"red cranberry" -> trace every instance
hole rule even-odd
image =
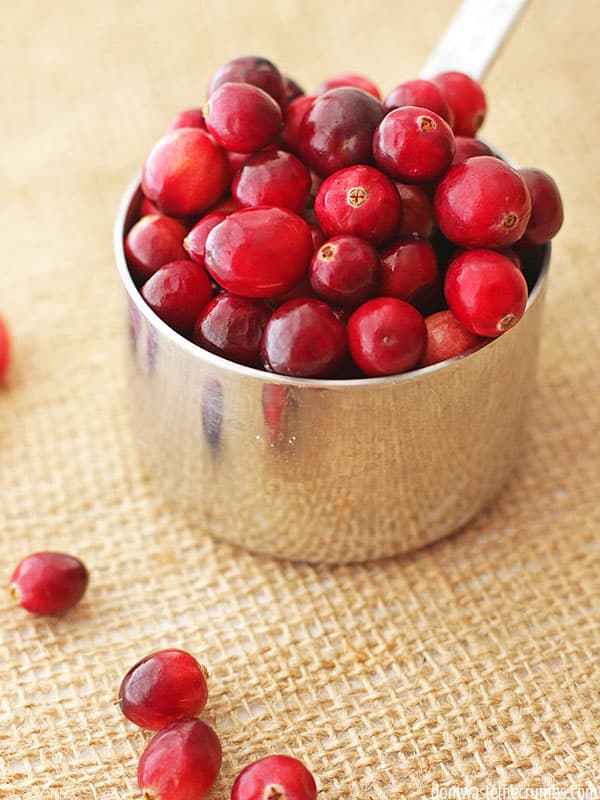
[[[224,221],[210,232],[206,241],[206,252],[205,259],[208,270],[215,280],[229,292],[246,297],[272,297],[287,291],[297,284],[306,273],[313,253],[312,240],[309,226],[301,217],[286,209],[265,206],[243,209],[233,213]]]
[[[224,152],[207,132],[196,128],[181,128],[164,136],[155,144],[147,158],[143,170],[142,187],[145,195],[166,214],[177,216],[191,216],[200,214],[218,200],[227,188],[229,180],[229,170]]]
[[[367,240],[376,246],[384,244],[394,236],[401,222],[402,209],[400,197],[392,181],[381,172],[373,167],[362,165],[356,165],[337,172],[330,176],[322,183],[316,196],[314,209],[320,226],[328,236],[345,233],[355,235]]]
[[[132,227],[125,239],[124,249],[128,264],[135,279],[142,282],[146,280],[166,263],[177,260],[183,260],[187,258],[187,254],[183,244],[187,229],[182,223],[172,218],[162,215],[153,215],[143,217]]]
[[[381,94],[377,86],[369,79],[356,73],[346,72],[331,77],[325,80],[318,88],[314,94],[321,95],[332,89],[346,87],[351,87],[359,89],[371,95],[380,102]]]
[[[283,303],[272,315],[265,328],[262,345],[263,362],[266,368],[279,374],[310,378],[326,378],[332,376],[343,361],[346,351],[346,336],[344,327],[334,315],[327,304],[319,300],[300,298]]]
[[[226,83],[221,86],[211,95],[204,108],[204,112],[207,129],[224,148],[240,153],[252,153],[263,148],[275,140],[281,127],[282,115],[280,107],[270,95],[253,85],[244,83]]]
[[[349,235],[340,235],[329,240],[315,252],[310,265],[310,278],[311,286],[318,295],[329,302],[342,305],[359,305],[374,294],[378,286],[380,274],[380,259],[374,247],[360,238]]]
[[[271,755],[255,761],[242,770],[236,779],[231,792],[231,800],[317,800],[317,787],[313,776],[303,763],[292,757],[284,755]]]
[[[212,288],[207,274],[202,267],[193,261],[174,261],[163,266],[142,286],[141,293],[145,301],[164,322],[178,332],[186,334],[190,332],[200,312],[212,297]]]
[[[311,286],[308,273],[297,284],[285,293],[269,298],[269,304],[273,309],[277,308],[290,300],[300,298],[312,298],[319,299]]]
[[[381,286],[381,295],[393,297],[412,302],[417,294],[434,283],[438,275],[438,266],[436,254],[432,245],[426,240],[409,237],[401,239],[388,246],[381,254],[382,279]]]
[[[239,170],[232,186],[232,194],[242,206],[271,205],[289,209],[301,214],[308,197],[311,184],[310,172],[299,159],[290,153],[280,150],[273,150],[254,154],[247,159]]]
[[[431,237],[434,221],[432,200],[426,191],[421,187],[410,184],[395,183],[396,188],[401,199],[402,213],[402,221],[398,229],[397,234],[402,237],[411,236],[417,236],[428,239]]]
[[[223,214],[228,215],[234,211],[238,211],[241,207],[238,201],[230,195],[227,195],[209,209],[210,214]]]
[[[312,239],[313,246],[313,250],[317,250],[325,241],[326,237],[320,227],[316,224],[309,225]]]
[[[465,328],[449,310],[444,310],[424,318],[427,331],[427,339],[425,349],[420,366],[427,366],[438,363],[457,356],[476,346],[481,341],[480,337]]]
[[[473,137],[484,121],[487,107],[485,95],[480,85],[468,75],[460,72],[451,71],[437,75],[433,80],[442,90],[454,117],[453,129],[457,136]]]
[[[452,128],[453,118],[449,105],[441,89],[433,81],[417,79],[398,84],[387,96],[383,104],[386,111],[390,111],[396,108],[407,106],[421,107],[434,112],[445,120]]]
[[[21,607],[34,614],[48,616],[60,615],[80,601],[86,590],[89,576],[86,568],[80,560],[67,554],[52,552],[37,552],[23,559],[16,568],[11,579],[10,590],[11,596]]]
[[[326,176],[336,171],[354,164],[372,163],[372,142],[373,134],[383,115],[381,104],[371,95],[359,89],[348,87],[335,88],[316,98],[304,116],[300,130],[300,154],[306,164],[321,176]]]
[[[493,156],[494,154],[490,147],[482,141],[473,137],[455,136],[456,147],[454,156],[451,165],[451,167],[472,157],[484,155]]]
[[[469,159],[451,168],[438,185],[434,198],[434,211],[437,222],[443,234],[455,244],[465,247],[504,247],[515,243],[524,233],[531,214],[531,199],[525,182],[516,170],[497,158],[488,156],[477,156]]]
[[[373,139],[373,153],[379,167],[394,178],[406,182],[423,182],[434,181],[442,175],[451,163],[455,147],[454,136],[448,123],[432,111],[414,106],[406,106],[394,110],[387,114],[375,132]]]
[[[2,384],[6,377],[11,358],[11,343],[7,325],[0,316],[0,384]]]
[[[301,128],[304,117],[315,100],[314,96],[301,96],[292,101],[286,109],[281,132],[281,140],[286,149],[296,154],[300,153],[301,139]]]
[[[210,726],[196,718],[183,718],[172,723],[154,735],[141,756],[138,768],[138,783],[143,793],[144,800],[203,800],[207,796],[219,773],[222,759],[222,751],[218,736]]]
[[[283,82],[283,98],[282,105],[285,109],[297,98],[304,95],[305,93],[304,89],[292,78],[286,75],[282,76]]]
[[[265,58],[254,56],[243,56],[232,59],[216,71],[211,78],[207,94],[209,96],[222,85],[230,82],[251,84],[263,90],[275,99],[280,105],[283,101],[285,93],[284,81],[278,69],[272,62]]]
[[[181,128],[188,128],[188,127],[206,130],[206,126],[203,113],[201,108],[194,108],[184,110],[175,115],[169,124],[166,130],[167,133]]]
[[[194,341],[202,347],[232,361],[250,366],[260,366],[260,348],[264,329],[272,311],[264,302],[241,297],[227,293],[223,293],[216,297],[203,309],[194,326]]]
[[[208,697],[207,672],[190,653],[177,649],[165,649],[150,654],[136,663],[127,673],[121,683],[119,691],[119,705],[125,717],[138,726],[151,730],[159,730],[180,718],[200,714],[205,707]]]
[[[524,234],[519,244],[529,246],[542,245],[552,239],[562,226],[564,216],[562,201],[558,187],[552,177],[542,170],[531,168],[526,168],[519,171],[527,186],[532,200],[532,212]]]
[[[183,245],[184,249],[191,259],[204,266],[205,264],[205,252],[206,240],[211,230],[227,218],[228,214],[220,212],[214,212],[202,217],[189,232],[183,241]]]
[[[159,208],[146,197],[142,196],[139,208],[138,216],[141,218],[145,216],[155,215],[160,214]]]
[[[352,358],[359,368],[367,375],[373,377],[391,375],[411,370],[419,364],[425,347],[426,337],[426,329],[422,315],[410,304],[396,298],[378,297],[368,301],[359,307],[351,316],[347,325],[348,344]]]
[[[528,293],[527,284],[521,271],[506,257],[492,250],[474,249],[463,253],[451,261],[445,278],[444,291],[449,308],[461,323],[470,331],[484,337],[496,337],[513,327],[524,314]]]

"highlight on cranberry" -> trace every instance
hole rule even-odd
[[[43,551],[34,553],[24,558],[17,566],[13,573],[10,584],[10,596],[22,607],[33,614],[45,616],[54,616],[61,615],[80,601],[87,588],[89,576],[85,565],[76,557],[63,553]]]
[[[169,327],[201,348],[248,367],[306,379],[337,379],[388,376],[436,364],[474,350],[517,325],[541,269],[544,247],[562,226],[563,210],[559,189],[550,175],[537,168],[514,169],[477,136],[488,110],[484,90],[471,76],[451,70],[427,80],[398,78],[386,95],[369,77],[350,71],[327,77],[309,93],[267,58],[242,55],[224,64],[209,78],[206,96],[175,114],[144,162],[139,210],[124,238],[124,250],[130,272],[147,303]],[[2,374],[3,341],[0,323],[0,379]]]

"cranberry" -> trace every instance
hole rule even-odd
[[[453,314],[450,310],[444,310],[424,318],[427,331],[427,339],[425,349],[420,366],[427,366],[438,363],[457,356],[476,346],[481,341],[480,337],[465,328]]]
[[[238,201],[230,195],[227,195],[209,209],[210,214],[216,214],[216,213],[228,215],[234,211],[238,211],[241,207]]]
[[[284,79],[278,69],[272,62],[265,58],[254,56],[241,56],[231,60],[214,73],[210,81],[207,95],[209,96],[222,85],[230,82],[251,84],[263,90],[275,99],[280,105],[283,101],[285,93]]]
[[[527,284],[521,271],[506,257],[492,250],[474,249],[463,253],[451,261],[445,278],[444,291],[449,308],[461,323],[470,331],[484,337],[496,337],[513,327],[524,314],[528,293]]]
[[[451,168],[438,185],[434,198],[434,211],[437,222],[443,234],[455,244],[465,247],[504,247],[515,243],[524,233],[531,214],[531,199],[525,182],[516,170],[497,158],[488,156],[478,156],[469,159]]]
[[[340,235],[329,240],[315,252],[310,265],[310,278],[311,286],[318,295],[329,302],[342,305],[359,305],[374,294],[378,286],[380,274],[380,259],[374,247],[360,238],[349,235]]]
[[[493,156],[494,154],[490,147],[482,141],[473,137],[455,136],[456,147],[451,167],[466,160],[471,157],[484,155]]]
[[[131,228],[125,239],[124,248],[128,264],[135,279],[142,282],[146,280],[166,263],[177,260],[183,260],[188,257],[183,243],[188,230],[182,223],[172,218],[162,215],[152,215],[143,217]]]
[[[381,286],[381,294],[412,302],[417,294],[434,283],[438,275],[438,266],[436,254],[433,246],[426,240],[409,237],[400,239],[387,247],[381,254],[382,279]]]
[[[561,227],[563,222],[563,206],[559,190],[553,178],[542,170],[531,168],[526,168],[519,171],[527,186],[532,200],[532,212],[524,234],[519,244],[529,246],[542,245],[554,237]]]
[[[269,298],[269,304],[273,309],[277,308],[290,300],[300,298],[312,298],[319,299],[311,286],[308,273],[297,284],[285,293]]]
[[[309,225],[312,239],[313,246],[313,250],[317,250],[325,241],[326,237],[320,227],[316,224]]]
[[[457,136],[473,137],[484,121],[487,107],[485,95],[480,85],[469,76],[461,72],[451,71],[437,75],[433,80],[442,90],[454,117],[453,129]]]
[[[144,800],[203,800],[208,794],[218,775],[221,766],[222,752],[218,736],[210,726],[196,718],[183,718],[172,723],[154,735],[141,756],[138,768],[138,783],[143,793]]]
[[[369,79],[364,76],[355,73],[345,72],[331,77],[325,80],[316,90],[315,94],[320,95],[332,89],[346,87],[351,87],[359,89],[371,95],[380,102],[381,94],[377,86]]]
[[[183,245],[184,249],[191,259],[204,266],[206,240],[211,230],[227,218],[228,214],[220,212],[213,212],[201,218],[189,232],[183,241]]]
[[[309,171],[300,160],[290,153],[280,150],[257,153],[249,157],[240,168],[232,185],[232,194],[242,206],[273,205],[300,213],[304,208],[311,185],[311,177]]]
[[[176,216],[187,216],[198,215],[217,201],[226,189],[229,181],[229,171],[225,154],[211,136],[205,131],[194,128],[181,128],[163,136],[153,147],[144,164],[142,182],[143,193],[161,209],[163,213]]]
[[[146,197],[142,196],[139,208],[138,216],[141,218],[145,216],[155,215],[160,214],[159,208]]]
[[[327,178],[321,185],[317,194],[314,207],[320,227],[329,236],[345,233],[355,235],[365,239],[377,246],[386,243],[394,236],[400,224],[402,211],[400,197],[392,181],[381,172],[373,167],[362,165],[356,165],[337,172]]]
[[[427,192],[421,187],[410,184],[395,183],[396,188],[401,199],[402,213],[402,221],[396,234],[403,237],[410,236],[417,236],[429,239],[432,233],[434,220],[433,213],[433,203]]]
[[[286,75],[282,76],[283,82],[283,98],[282,105],[285,109],[297,98],[304,95],[305,93],[304,89],[292,78]]]
[[[373,159],[371,146],[374,132],[383,117],[383,111],[380,103],[371,95],[359,89],[348,87],[333,89],[318,97],[308,109],[303,119],[300,130],[300,154],[306,164],[321,176],[326,176],[336,171],[354,164],[371,163]]]
[[[162,320],[176,331],[186,334],[190,332],[200,312],[212,297],[212,288],[207,274],[203,268],[192,260],[171,262],[161,267],[142,287],[141,293],[145,301]]]
[[[266,368],[276,373],[298,377],[315,378],[325,378],[333,376],[343,361],[346,351],[346,338],[344,326],[334,315],[327,304],[319,300],[300,298],[283,303],[272,315],[265,328],[262,345],[263,362]]]
[[[286,149],[296,154],[300,153],[301,137],[301,128],[304,117],[315,100],[314,96],[301,96],[292,101],[286,109],[281,132],[281,140]]]
[[[270,755],[254,762],[243,769],[236,779],[231,792],[231,800],[317,800],[317,789],[315,780],[312,774],[303,763],[292,757],[284,755]]]
[[[260,366],[260,349],[263,332],[271,313],[270,309],[264,302],[241,297],[227,293],[223,293],[216,297],[203,309],[194,326],[194,342],[210,351],[235,362],[251,366]]]
[[[21,607],[34,614],[48,616],[60,615],[80,601],[86,590],[89,576],[86,568],[80,560],[70,555],[54,552],[36,552],[23,559],[17,566],[11,578],[10,590],[11,596]]]
[[[127,673],[121,683],[119,691],[119,705],[125,717],[138,726],[151,730],[160,730],[172,722],[183,717],[196,715],[202,712],[208,699],[207,672],[190,653],[178,649],[165,649],[150,654],[136,663]]]
[[[348,344],[352,358],[357,365],[366,375],[374,377],[401,373],[412,369],[418,365],[424,351],[426,339],[426,329],[422,315],[410,304],[396,298],[378,297],[368,301],[355,310],[347,324]]]
[[[434,181],[442,175],[451,163],[455,148],[454,136],[448,123],[435,113],[426,109],[414,106],[406,106],[394,110],[387,114],[375,132],[373,139],[373,153],[378,166],[388,174],[398,180],[406,182],[421,182]]]
[[[311,232],[308,225],[301,217],[286,209],[265,206],[243,209],[233,213],[210,232],[206,241],[206,252],[205,259],[208,270],[219,284],[232,293],[248,297],[272,297],[289,290],[306,274],[313,252]]]
[[[207,129],[224,148],[240,153],[252,153],[264,147],[275,140],[281,127],[282,115],[280,107],[271,96],[258,87],[244,83],[226,83],[221,86],[211,95],[204,108],[204,112]]]
[[[0,384],[2,384],[6,377],[11,358],[11,343],[7,325],[0,316]]]
[[[441,89],[433,81],[417,79],[398,84],[387,96],[383,104],[386,111],[390,111],[396,108],[407,106],[421,107],[434,112],[445,120],[452,128],[453,116],[447,101]]]
[[[194,108],[184,110],[175,115],[169,124],[166,130],[167,133],[181,128],[188,128],[188,127],[206,130],[206,126],[203,113],[201,108]]]

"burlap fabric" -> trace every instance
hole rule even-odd
[[[1,573],[7,582],[16,560],[35,549],[50,548],[75,552],[87,562],[93,579],[84,602],[63,618],[49,621],[29,616],[5,599],[0,605],[0,796],[17,800],[121,800],[138,797],[135,766],[149,736],[124,720],[113,703],[124,670],[153,647],[180,646],[194,652],[211,669],[211,694],[205,717],[219,731],[225,751],[222,774],[210,797],[226,799],[234,774],[248,761],[277,750],[298,755],[316,772],[323,800],[439,797],[471,786],[473,796],[571,796],[567,792],[600,790],[600,629],[599,486],[600,425],[598,204],[598,4],[533,0],[485,82],[492,103],[485,135],[521,164],[540,166],[554,174],[562,189],[568,218],[555,246],[536,395],[523,458],[499,500],[460,534],[408,557],[356,567],[311,567],[257,558],[194,533],[166,510],[145,481],[129,434],[126,387],[121,366],[122,300],[111,253],[111,228],[119,195],[174,111],[199,103],[210,71],[234,54],[253,52],[268,55],[310,88],[335,71],[356,67],[386,88],[415,75],[449,18],[455,4],[342,0],[273,3],[95,2],[22,2],[4,4],[0,36],[2,132],[2,257],[0,307],[14,334],[14,368],[0,397]]]

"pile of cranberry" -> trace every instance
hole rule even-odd
[[[396,86],[383,101],[374,83],[357,74],[346,74],[327,80],[310,97],[266,59],[252,56],[233,59],[212,75],[204,108],[181,111],[148,155],[144,165],[139,219],[126,234],[125,251],[130,270],[147,304],[170,326],[205,349],[239,363],[297,377],[332,378],[392,375],[435,363],[460,354],[512,328],[524,313],[529,291],[521,260],[557,233],[564,219],[560,195],[554,180],[540,169],[514,169],[475,136],[486,113],[486,100],[480,85],[462,72],[446,72],[431,80],[412,80]]]

